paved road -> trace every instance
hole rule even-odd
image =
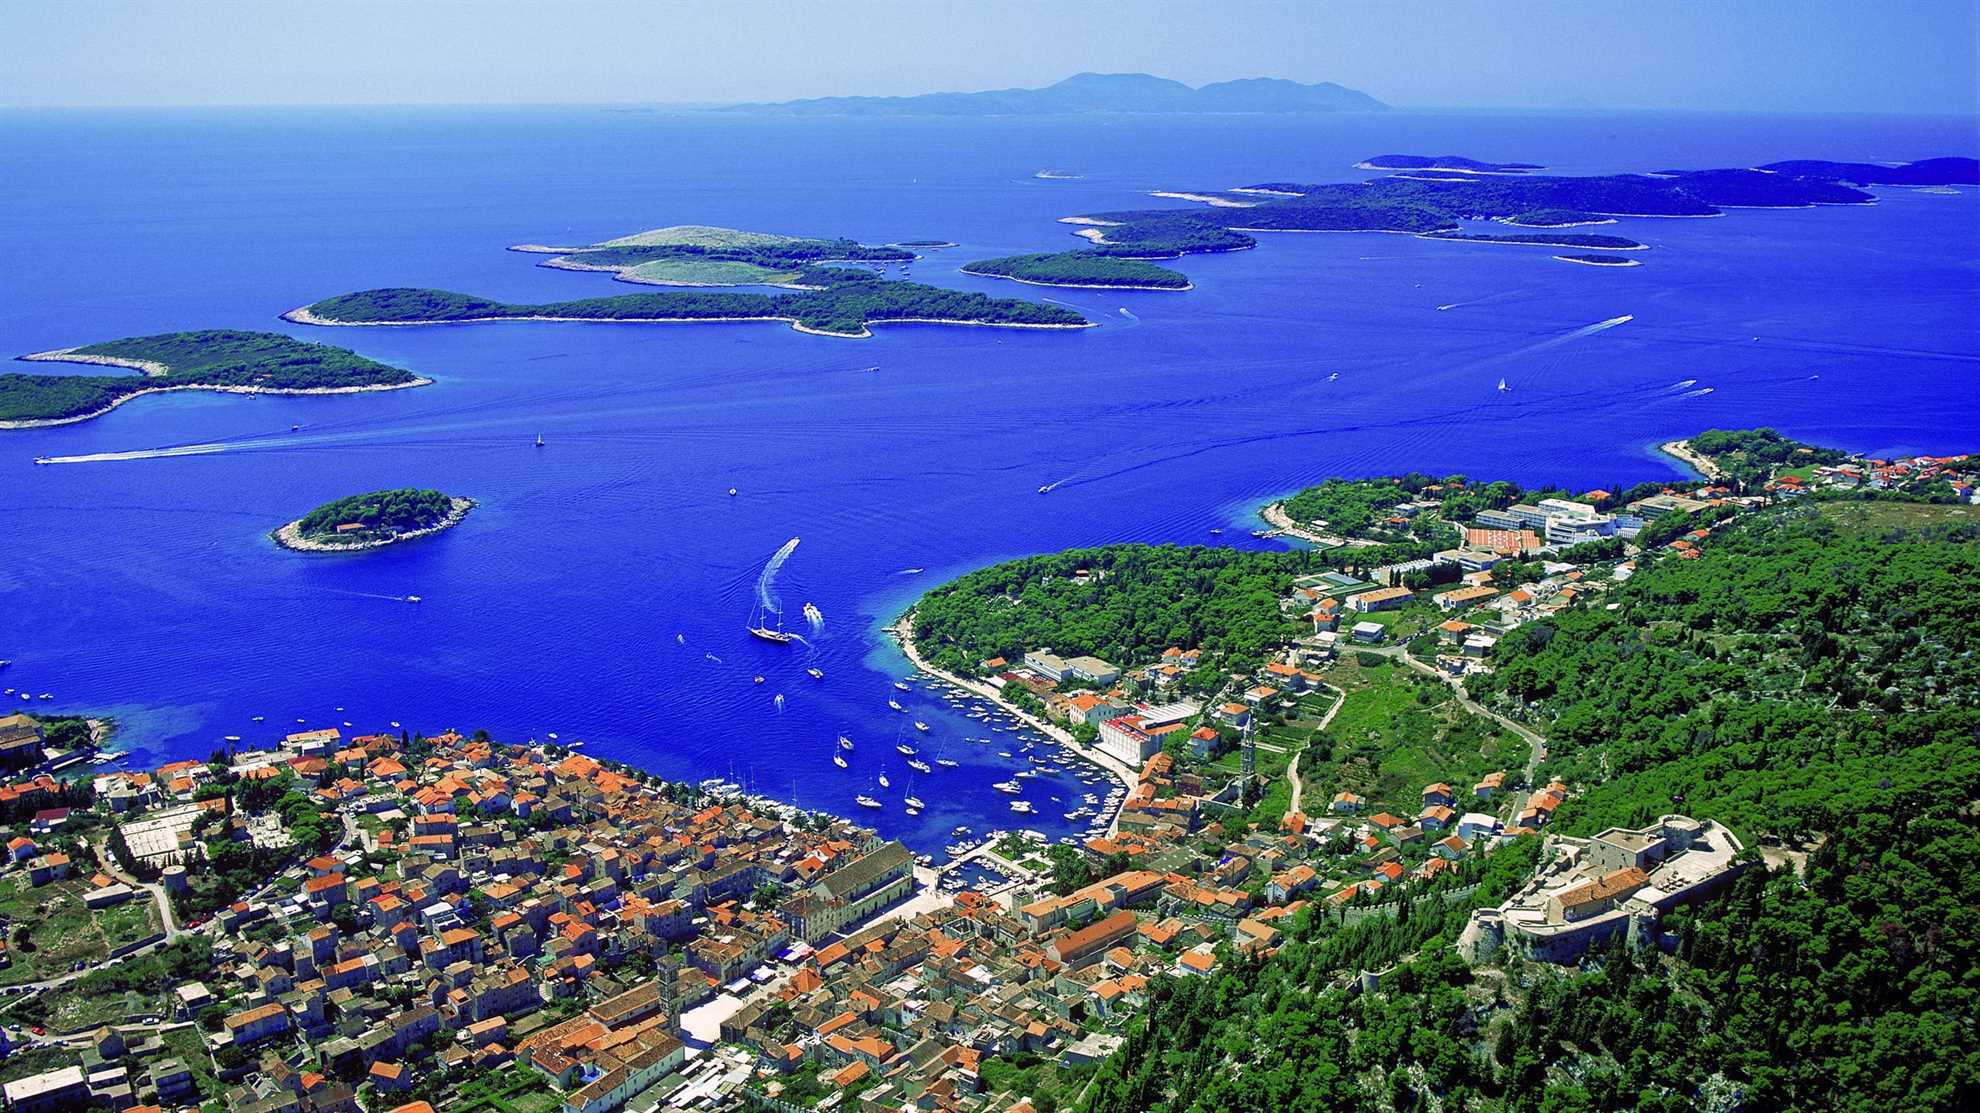
[[[1291,788],[1289,812],[1300,812],[1303,792],[1303,782],[1299,772],[1300,760],[1306,750],[1294,755],[1288,767],[1287,774]],[[1345,702],[1345,692],[1337,687],[1327,685],[1336,692],[1336,699],[1332,707],[1323,716],[1314,730],[1315,735],[1327,728],[1336,714]]]
[[[156,904],[166,936],[166,943],[176,939],[185,932],[177,923],[169,897],[160,883],[146,883],[124,872],[107,848],[107,837],[93,845],[103,870],[119,881],[135,889],[149,893]]]

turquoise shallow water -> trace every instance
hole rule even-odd
[[[1000,557],[1115,539],[1249,544],[1250,510],[1267,497],[1329,475],[1419,470],[1605,486],[1678,473],[1651,446],[1704,427],[1771,423],[1801,437],[1868,451],[1960,451],[1980,441],[1973,391],[1980,340],[1980,202],[1891,189],[1871,208],[1736,212],[1714,220],[1628,220],[1610,229],[1652,243],[1643,267],[1609,270],[1552,262],[1549,250],[1435,243],[1388,235],[1280,235],[1249,252],[1184,260],[1191,293],[1052,291],[956,274],[968,259],[1075,244],[1057,216],[1144,204],[1147,190],[1354,176],[1352,162],[1388,150],[1531,160],[1575,172],[1750,164],[1786,157],[1905,159],[1980,148],[1971,121],[1410,115],[1299,119],[747,120],[580,109],[1,114],[0,350],[10,354],[182,327],[276,328],[409,366],[437,381],[421,390],[338,398],[149,397],[87,424],[0,436],[0,510],[10,528],[0,571],[0,682],[59,697],[33,706],[114,711],[143,757],[202,755],[229,733],[257,741],[296,724],[486,728],[513,739],[555,732],[679,777],[729,776],[843,812],[885,770],[890,808],[864,818],[925,848],[962,822],[981,828],[1014,820],[989,784],[1014,769],[974,722],[921,693],[887,710],[902,663],[876,630],[928,584]],[[915,264],[916,280],[1073,304],[1100,324],[1077,334],[892,325],[867,342],[802,337],[782,325],[509,324],[420,329],[310,329],[278,322],[277,313],[332,293],[378,285],[430,285],[521,300],[625,291],[603,276],[549,271],[502,247],[524,241],[587,241],[672,222],[963,245]],[[275,549],[264,532],[329,497],[405,483],[436,486],[481,501],[468,523],[440,538],[360,558],[307,559]],[[742,633],[761,563],[791,536],[802,540],[776,585],[786,609],[814,602],[826,621],[810,651],[757,644]],[[963,763],[914,782],[930,809],[917,821],[898,809],[909,772],[892,746],[912,717],[933,728],[915,744]],[[32,458],[192,444],[222,451],[38,469]],[[1056,834],[1076,786],[1039,779],[1033,825]],[[828,763],[839,732],[859,743],[849,773]],[[1044,182],[1046,166],[1086,176]]]

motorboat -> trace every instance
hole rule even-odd
[[[896,746],[897,751],[905,756],[912,757],[916,755],[918,751],[913,747],[907,744],[903,743]]]
[[[824,674],[820,669],[813,667],[806,670],[807,674],[816,680],[823,680]]]
[[[889,707],[897,712],[906,710],[898,701],[890,699],[888,702]]]
[[[932,773],[932,767],[927,764],[917,759],[910,759],[907,763],[910,767],[924,773]]]
[[[852,751],[854,748],[854,743],[847,737],[843,735],[838,736],[837,742],[840,748],[846,751]]]
[[[913,725],[917,731],[926,732],[930,729],[924,721],[916,720]]]
[[[835,752],[832,756],[833,763],[838,767],[842,769],[848,768],[848,764],[842,754]]]
[[[867,795],[861,794],[856,797],[856,803],[860,806],[868,808],[877,809],[884,807],[879,801]]]

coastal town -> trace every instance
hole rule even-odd
[[[1271,508],[1272,530],[1343,551],[1412,536],[1441,546],[1428,557],[1301,576],[1271,606],[1284,638],[1255,669],[1182,644],[1123,664],[1039,645],[958,673],[930,663],[905,620],[897,630],[923,683],[982,698],[1122,784],[1081,839],[1003,830],[942,863],[854,823],[746,793],[722,781],[679,785],[563,745],[448,733],[301,731],[138,772],[107,759],[104,724],[21,711],[0,719],[0,814],[10,838],[0,878],[0,1062],[10,1111],[203,1109],[233,1113],[603,1113],[694,1108],[1029,1111],[1054,1107],[1114,1051],[1165,979],[1195,979],[1272,954],[1311,925],[1403,916],[1414,894],[1470,894],[1500,856],[1520,864],[1515,892],[1472,910],[1454,950],[1472,965],[1575,964],[1602,947],[1669,948],[1668,913],[1721,894],[1757,857],[1725,823],[1679,813],[1582,837],[1554,833],[1552,817],[1586,785],[1542,776],[1547,742],[1535,728],[1474,700],[1464,681],[1492,669],[1496,642],[1545,617],[1594,606],[1648,560],[1695,560],[1741,514],[1830,492],[1907,488],[1970,506],[1976,494],[1970,458],[1786,461],[1741,478],[1737,454],[1693,455],[1704,477],[1620,497],[1602,490],[1478,509],[1445,482],[1376,490],[1377,510],[1352,525]],[[953,883],[957,857],[992,867],[987,883]],[[1378,993],[1386,971],[1365,968],[1344,984]]]

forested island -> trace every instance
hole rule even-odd
[[[1529,225],[1561,227],[1617,216],[1703,217],[1723,215],[1724,207],[1789,207],[1873,203],[1874,197],[1857,186],[1865,184],[1943,184],[1969,181],[1975,173],[1971,159],[1933,159],[1870,171],[1862,164],[1799,162],[1752,169],[1735,168],[1585,176],[1545,175],[1525,170],[1511,174],[1453,174],[1440,178],[1398,175],[1364,181],[1311,184],[1287,181],[1257,183],[1232,190],[1188,190],[1186,195],[1216,202],[1197,209],[1146,209],[1099,212],[1071,218],[1090,239],[1150,257],[1251,246],[1251,232],[1368,231],[1420,233],[1456,231],[1463,220],[1494,219]]]
[[[1426,235],[1421,238],[1464,242],[1584,248],[1614,250],[1643,250],[1647,245],[1625,237],[1600,234],[1569,233],[1565,234],[1505,234],[1439,232]]]
[[[1399,896],[1295,901],[1272,947],[1219,946],[1215,965],[1151,982],[1144,1011],[1116,1028],[1124,1042],[1091,1075],[1045,1070],[1007,1085],[1089,1113],[1332,1108],[1595,1111],[1716,1108],[1877,1110],[1959,1108],[1972,1085],[1980,951],[1980,839],[1969,814],[1980,785],[1980,526],[1944,480],[1973,481],[1970,457],[1865,460],[1762,430],[1710,430],[1687,443],[1728,473],[1716,479],[1578,496],[1606,508],[1669,506],[1629,546],[1575,561],[1572,573],[1512,559],[1506,589],[1539,581],[1548,606],[1505,621],[1461,611],[1456,626],[1495,635],[1462,686],[1485,732],[1509,724],[1545,737],[1529,782],[1565,790],[1539,837],[1512,839],[1447,884],[1412,884]],[[1168,647],[1201,648],[1204,662],[1180,681],[1184,692],[1240,691],[1284,645],[1309,662],[1304,596],[1287,596],[1329,562],[1401,556],[1117,545],[1026,558],[979,570],[928,593],[914,609],[916,646],[944,666],[980,674],[983,660],[1048,645],[1062,657],[1092,653],[1124,666],[1124,685]],[[1560,853],[1555,840],[1653,824],[1676,810],[1729,826],[1747,846],[1723,889],[1666,917],[1656,947],[1615,940],[1570,963],[1468,957],[1457,944],[1476,910],[1499,905]],[[1345,684],[1342,715],[1307,744],[1304,763],[1346,773],[1416,761],[1451,692],[1444,681],[1392,684],[1401,657],[1433,653],[1452,612],[1416,603],[1428,618],[1381,616],[1396,648],[1345,653],[1320,682]],[[1321,483],[1284,502],[1351,534],[1386,528],[1404,502],[1451,521],[1546,494],[1455,477],[1405,476]],[[1218,867],[1286,837],[1277,809],[1218,811],[1219,827],[1191,836]],[[1946,500],[1874,486],[1896,474],[1945,487]],[[1304,823],[1329,809],[1308,791]],[[1265,739],[1294,737],[1268,716]]]
[[[1522,174],[1546,168],[1538,164],[1513,162],[1505,163],[1492,163],[1455,155],[1429,156],[1394,154],[1372,156],[1357,164],[1357,168],[1373,170],[1432,170],[1481,174]]]
[[[1188,278],[1181,273],[1143,261],[1121,257],[1094,250],[1018,255],[970,262],[961,269],[964,274],[1004,278],[1035,285],[1139,290],[1186,290],[1192,288]]]
[[[405,369],[371,360],[344,348],[303,341],[275,333],[228,330],[203,330],[135,337],[20,356],[20,360],[58,362],[126,368],[140,372],[136,375],[40,375],[16,373],[0,374],[0,428],[25,428],[87,420],[141,395],[176,390],[211,390],[232,393],[324,394],[393,389],[423,385],[431,382]]]
[[[781,294],[682,291],[620,295],[540,304],[505,303],[448,291],[418,288],[383,288],[335,296],[284,314],[288,320],[311,325],[415,325],[520,320],[651,322],[786,320],[802,333],[855,338],[871,336],[870,324],[905,322],[1012,327],[1079,328],[1090,324],[1081,314],[1060,306],[951,290],[903,281],[885,281],[870,273],[846,268],[818,268],[814,276],[821,288]]]
[[[768,285],[810,289],[830,283],[830,277],[814,270],[825,263],[909,263],[917,257],[908,245],[870,246],[847,239],[818,239],[695,225],[678,225],[646,231],[585,246],[562,248],[531,244],[517,245],[510,250],[554,255],[542,265],[559,269],[609,272],[622,281],[639,284],[687,286]]]
[[[1584,265],[1607,267],[1631,267],[1640,265],[1639,260],[1612,255],[1592,253],[1554,255],[1553,258],[1560,261]]]
[[[283,547],[307,552],[347,552],[378,548],[442,532],[460,523],[475,504],[473,500],[430,489],[399,488],[351,495],[325,503],[296,520],[279,527],[270,536]]]

